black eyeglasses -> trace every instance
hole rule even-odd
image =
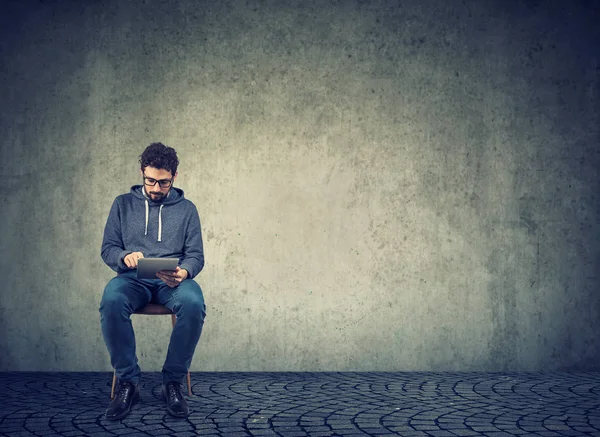
[[[143,177],[145,185],[154,187],[157,182],[161,188],[166,188],[170,187],[173,181],[173,179],[168,179],[158,180],[151,178],[147,177],[144,175]]]

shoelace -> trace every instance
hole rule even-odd
[[[134,390],[134,386],[130,384],[129,384],[124,383],[120,384],[119,389],[116,397],[123,402],[130,392]]]
[[[167,390],[169,398],[177,401],[181,401],[183,397],[180,386],[178,384],[172,383],[168,383],[167,386]]]

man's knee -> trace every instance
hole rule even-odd
[[[176,305],[184,309],[186,315],[194,315],[198,316],[202,319],[204,319],[206,309],[205,307],[205,303],[202,291],[199,285],[194,280],[188,280],[180,284],[176,301]]]
[[[108,314],[119,313],[128,306],[128,298],[125,292],[126,288],[126,283],[117,277],[109,281],[109,282],[105,288],[101,301],[99,311],[104,314]]]

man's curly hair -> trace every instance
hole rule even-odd
[[[149,145],[140,156],[140,161],[142,171],[149,166],[159,169],[164,169],[170,171],[173,176],[176,174],[179,161],[176,152],[173,148],[166,146],[159,142]]]

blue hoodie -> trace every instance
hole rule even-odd
[[[118,196],[113,202],[104,231],[101,253],[102,258],[109,267],[118,273],[132,271],[124,264],[123,259],[128,253],[141,252],[144,257],[179,257],[179,267],[188,271],[189,279],[194,278],[202,269],[204,265],[203,245],[199,215],[195,206],[190,200],[185,199],[183,190],[173,187],[163,202],[155,202],[147,196],[141,185],[133,185],[129,193]]]

